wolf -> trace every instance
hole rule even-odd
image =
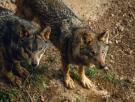
[[[72,11],[64,2],[63,0],[16,0],[16,4],[18,7],[16,14],[20,13],[20,16],[22,16],[30,20],[35,20],[43,27],[47,25],[50,25],[52,29],[50,39],[56,47],[60,50],[62,58],[63,69],[65,86],[71,89],[75,88],[75,84],[70,75],[70,64],[74,64],[79,66],[79,72],[80,80],[82,84],[85,88],[90,88],[93,86],[92,82],[88,79],[85,73],[84,67],[90,65],[88,64],[93,63],[98,66],[102,68],[107,69],[108,68],[105,62],[106,55],[108,51],[109,46],[108,45],[108,39],[109,35],[108,33],[104,33],[98,34],[91,30],[87,23],[77,17]]]
[[[37,26],[30,22],[14,15],[13,13],[10,13],[11,11],[5,8],[0,7],[0,16],[0,52],[1,50],[0,55],[1,61],[0,59],[1,64],[0,68],[2,76],[6,77],[9,81],[10,82],[14,85],[20,86],[21,84],[20,76],[24,78],[29,75],[29,72],[26,67],[30,66],[29,65],[35,68],[36,67],[39,65],[40,61],[43,56],[44,53],[48,47],[49,41],[49,37],[51,30],[51,29],[49,26],[42,29],[38,26]]]

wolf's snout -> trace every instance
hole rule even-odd
[[[34,58],[31,64],[33,67],[37,67],[39,65],[39,61],[35,59]]]
[[[100,64],[100,68],[105,69],[103,70],[108,70],[109,69],[107,65],[108,64],[103,63],[105,64]]]
[[[108,70],[108,67],[105,61],[105,57],[107,56],[101,54],[99,60],[100,64],[100,68],[107,70]]]
[[[37,67],[38,65],[38,63],[34,62],[33,61],[31,65],[34,67]]]
[[[107,67],[107,65],[105,64],[101,64],[100,67],[103,68]]]
[[[39,56],[40,55],[33,53],[32,57],[32,61],[31,64],[33,67],[37,67],[39,65],[41,57],[40,59]]]

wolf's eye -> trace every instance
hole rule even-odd
[[[39,50],[43,50],[45,48],[41,47],[40,46]]]
[[[96,51],[92,51],[92,52],[95,56],[96,52]]]
[[[88,41],[88,44],[92,43],[90,42],[92,41]]]
[[[104,52],[106,51],[102,50],[102,54],[106,53]]]
[[[40,48],[40,50],[43,50],[43,48]]]

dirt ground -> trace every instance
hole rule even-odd
[[[19,89],[18,88],[14,88],[1,81],[0,84],[0,102],[6,102],[10,101],[17,102],[135,102],[135,0],[63,0],[75,13],[79,17],[84,20],[87,21],[92,29],[97,32],[101,32],[105,30],[110,33],[110,49],[106,60],[108,65],[109,65],[110,71],[108,74],[99,69],[89,71],[96,73],[89,76],[93,82],[101,89],[106,90],[110,93],[110,97],[104,97],[95,95],[90,89],[84,89],[80,84],[76,78],[77,74],[75,69],[73,74],[76,84],[76,89],[70,90],[64,87],[63,79],[62,70],[59,51],[51,44],[50,47],[46,52],[42,61],[40,68],[35,71],[37,73],[32,73],[29,78],[25,79],[23,87]],[[15,10],[16,7],[8,0],[0,0],[0,6],[3,6],[12,10]],[[5,99],[10,99],[7,101],[1,101],[5,98],[2,97],[6,97]]]

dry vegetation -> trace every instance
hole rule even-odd
[[[1,81],[0,84],[0,102],[58,102],[135,102],[135,0],[64,0],[67,5],[81,18],[89,22],[90,26],[94,31],[98,32],[102,32],[103,30],[107,30],[111,34],[110,39],[110,50],[107,58],[107,62],[111,70],[107,73],[95,68],[88,68],[86,73],[98,87],[102,89],[106,89],[112,96],[108,98],[101,97],[94,94],[89,90],[82,88],[78,81],[78,76],[73,66],[72,76],[77,83],[76,84],[77,88],[73,90],[69,90],[64,87],[62,71],[59,52],[52,44],[50,47],[46,53],[45,52],[44,58],[41,65],[39,69],[32,71],[31,75],[26,79],[24,81],[22,88],[18,89],[19,88],[14,88]],[[3,6],[13,10],[15,9],[15,6],[9,2],[11,0],[0,0],[0,6]]]

